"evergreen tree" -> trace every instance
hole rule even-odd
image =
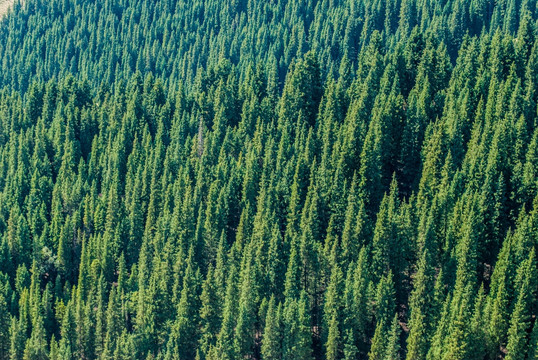
[[[261,349],[261,355],[263,360],[274,360],[282,358],[283,329],[281,316],[282,308],[280,304],[276,306],[274,296],[272,296],[269,302],[265,324],[264,332]]]

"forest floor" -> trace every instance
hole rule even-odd
[[[8,11],[9,7],[13,4],[15,0],[0,0],[0,17],[1,17]]]

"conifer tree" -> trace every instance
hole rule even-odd
[[[282,310],[281,304],[275,305],[275,296],[272,296],[269,302],[266,319],[265,320],[265,326],[261,349],[261,357],[265,360],[272,360],[281,359],[283,355],[282,352],[282,345],[284,338],[281,314]]]
[[[508,332],[507,349],[507,359],[524,359],[527,352],[527,337],[530,326],[529,315],[532,310],[536,295],[535,289],[536,269],[534,249],[532,249],[527,260],[520,265],[518,276],[522,279],[518,289],[519,293],[511,318],[511,323]]]
[[[182,358],[195,358],[198,341],[198,334],[199,294],[199,278],[199,274],[195,269],[192,252],[188,259],[187,267],[184,274],[182,288],[177,310],[176,320],[172,327],[171,339],[168,342],[168,351]]]
[[[9,346],[10,342],[10,319],[8,311],[8,305],[4,295],[0,293],[0,344],[0,359],[4,360],[9,358],[9,354],[10,348]]]
[[[434,282],[434,270],[430,263],[429,251],[425,249],[419,263],[419,267],[414,279],[414,287],[410,297],[410,319],[408,324],[410,332],[407,342],[407,359],[425,359],[428,349],[428,341],[433,321],[431,312],[433,303],[435,301],[433,292]]]
[[[400,359],[400,334],[401,330],[397,314],[395,314],[390,330],[386,348],[385,354],[383,358],[385,360],[396,360]]]
[[[283,358],[293,358],[297,359],[308,360],[312,358],[312,348],[311,321],[307,307],[307,298],[305,292],[303,291],[299,300],[290,300],[285,304],[284,313],[284,329],[285,335],[283,345]]]

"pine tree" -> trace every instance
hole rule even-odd
[[[213,268],[210,264],[205,280],[202,285],[202,291],[200,297],[201,306],[200,309],[200,322],[201,326],[200,337],[200,348],[205,352],[209,351],[209,347],[215,343],[217,334],[220,327],[221,317],[221,300],[217,292],[218,290],[215,281],[216,276],[214,272]]]
[[[390,330],[385,353],[383,360],[400,360],[400,334],[401,330],[397,314],[395,314]]]
[[[384,324],[381,322],[377,322],[376,329],[374,335],[372,339],[372,344],[370,350],[368,354],[368,359],[371,360],[383,359],[386,351],[386,341],[383,334],[385,330]]]
[[[182,288],[177,310],[177,316],[172,328],[171,338],[168,343],[168,349],[181,358],[195,358],[198,341],[198,326],[200,285],[200,276],[193,263],[192,251],[187,261],[187,267],[184,274]]]
[[[341,326],[340,324],[342,320],[342,300],[341,300],[343,289],[343,275],[335,259],[335,253],[333,256],[331,274],[325,297],[324,311],[323,318],[324,335],[326,344],[326,355],[328,359],[338,359],[340,356],[340,352],[342,341]]]
[[[282,343],[284,338],[281,314],[282,310],[281,304],[276,305],[274,296],[272,296],[269,302],[267,313],[265,321],[265,326],[261,349],[261,356],[263,360],[271,360],[282,359]]]
[[[339,326],[336,313],[335,315],[334,313],[329,324],[326,346],[327,350],[327,356],[326,354],[327,359],[334,360],[340,359],[340,345],[341,341],[340,339],[341,335],[340,333]]]
[[[508,332],[507,349],[507,359],[524,359],[527,352],[527,336],[530,325],[530,315],[535,301],[536,293],[533,289],[535,288],[536,271],[535,256],[534,249],[531,249],[528,259],[520,265],[518,276],[522,278],[518,291],[519,293],[511,318],[511,323]]]
[[[347,360],[355,359],[357,355],[358,351],[358,350],[355,344],[355,340],[353,336],[353,331],[349,328],[346,332],[344,347],[343,346],[344,359]]]
[[[312,357],[311,319],[307,309],[307,299],[306,294],[302,292],[300,300],[295,300],[289,299],[284,308],[284,329],[283,358],[291,358],[305,360],[310,360]]]
[[[410,297],[410,319],[408,324],[410,332],[407,342],[407,359],[425,359],[428,352],[428,340],[430,336],[433,323],[433,318],[432,314],[434,299],[433,289],[434,285],[434,270],[430,264],[431,260],[427,249],[425,249],[419,263],[419,267],[414,279],[414,287]]]
[[[254,307],[255,305],[255,290],[256,286],[255,279],[253,279],[251,265],[247,264],[241,273],[241,287],[239,299],[237,319],[234,337],[234,352],[238,357],[252,356],[254,341],[254,336],[256,316]]]
[[[10,346],[9,347],[10,341],[10,316],[8,310],[8,305],[4,296],[0,291],[0,359],[4,360],[9,358]]]
[[[233,333],[235,324],[235,320],[237,312],[236,301],[237,291],[235,281],[237,274],[236,270],[233,266],[230,270],[229,276],[227,282],[226,296],[224,304],[222,325],[219,333],[217,339],[215,350],[222,359],[234,359],[235,355],[233,343]]]

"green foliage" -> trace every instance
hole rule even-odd
[[[134,0],[130,1],[28,0],[15,3],[0,24],[0,359],[331,359],[511,359],[535,359],[538,353],[537,301],[538,175],[538,39],[536,35],[537,7],[531,0],[375,1],[371,0],[297,1]]]

